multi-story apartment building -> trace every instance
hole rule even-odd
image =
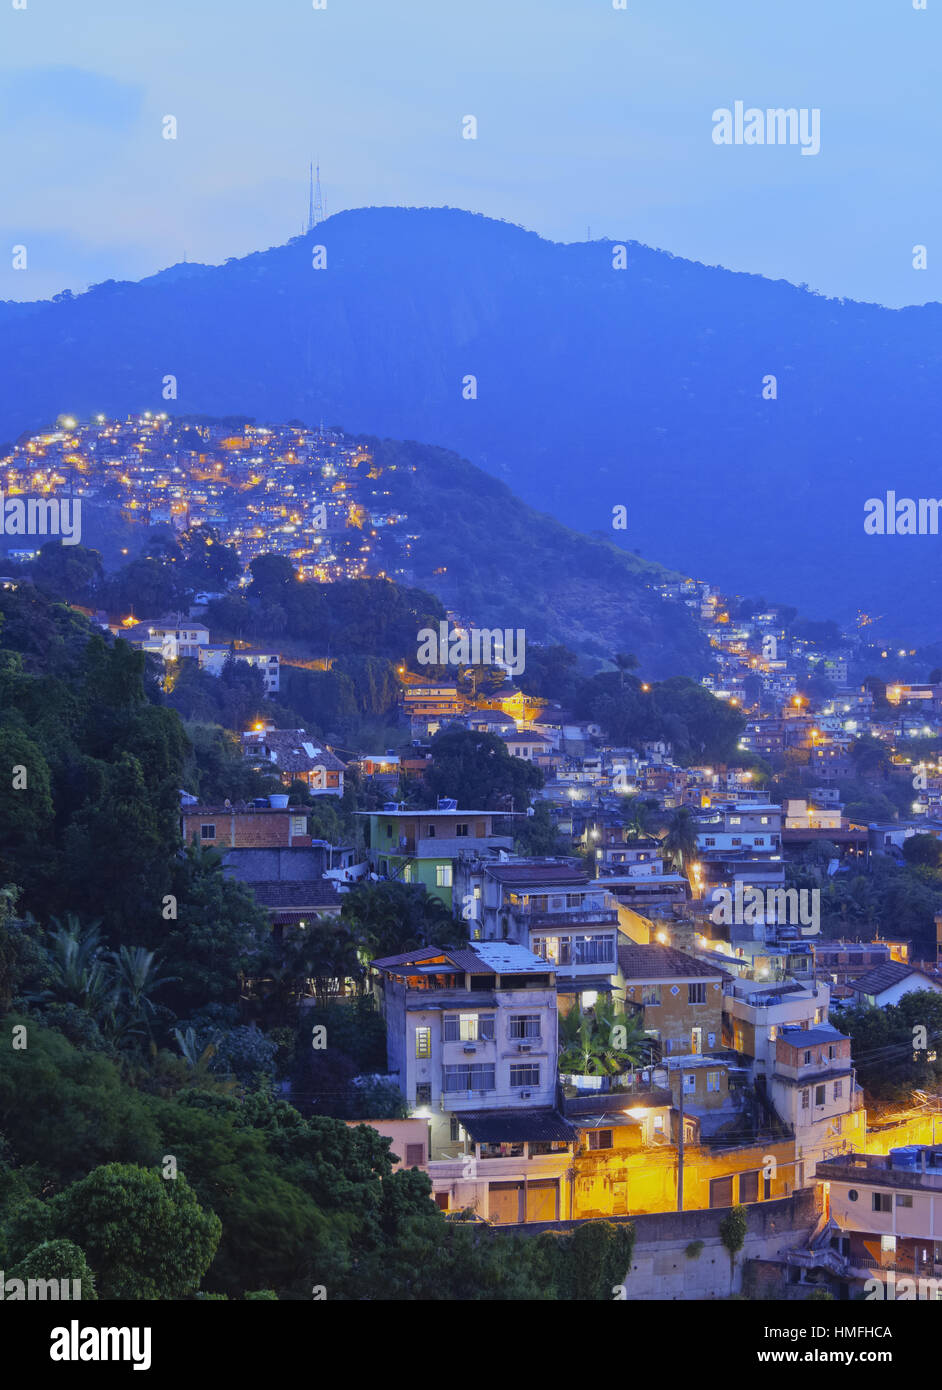
[[[467,708],[465,699],[459,694],[457,686],[451,682],[439,684],[414,684],[405,686],[401,695],[404,712],[412,718],[422,720],[432,719],[444,721],[461,716]]]
[[[775,1069],[777,1039],[783,1029],[809,1030],[827,1021],[830,992],[827,983],[788,981],[775,984],[760,980],[739,979],[728,982],[723,1001],[723,1043],[742,1057],[750,1068],[753,1082],[761,1076],[767,1082]]]
[[[478,857],[458,864],[459,903],[467,907],[467,917],[473,940],[512,941],[529,949],[553,968],[562,1007],[589,1006],[600,991],[610,992],[617,967],[618,908],[600,880],[594,880],[572,862],[555,860],[521,860],[494,863]]]
[[[452,908],[455,862],[474,858],[484,850],[511,850],[512,837],[493,833],[494,812],[448,809],[441,805],[435,810],[406,811],[396,803],[389,803],[382,811],[358,813],[367,820],[368,857],[372,871],[381,877],[424,884],[426,890]]]
[[[735,802],[724,806],[715,806],[697,818],[697,851],[705,888],[739,882],[760,889],[774,888],[784,884],[784,864],[781,845],[782,811],[780,806],[768,803]]]
[[[807,1257],[801,1263],[819,1263],[855,1292],[876,1278],[893,1291],[884,1297],[938,1300],[942,1295],[942,1146],[913,1145],[890,1150],[888,1156],[850,1152],[818,1162],[816,1175],[828,1224],[830,1259]],[[900,1281],[905,1278],[926,1281],[904,1292]]]
[[[429,1165],[436,1201],[447,1210],[473,1206],[483,1217],[502,1223],[567,1217],[566,1172],[572,1159],[573,1129],[554,1109],[556,1094],[557,1010],[554,972],[547,963],[519,945],[501,942],[477,942],[465,947],[421,950],[373,961],[373,970],[386,1022],[389,1072],[395,1076],[413,1115],[429,1119]]]
[[[845,1149],[863,1147],[867,1125],[862,1089],[857,1085],[849,1038],[826,1022],[812,1028],[782,1027],[775,1037],[774,1069],[766,1082],[765,1091],[780,1118],[794,1133],[796,1148],[796,1186],[813,1177],[815,1162]]]
[[[205,625],[181,617],[158,620],[143,620],[131,626],[117,629],[117,635],[135,646],[161,655],[165,661],[174,661],[181,658],[198,658],[201,649],[209,643],[209,630]]]

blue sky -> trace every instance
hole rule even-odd
[[[308,159],[318,155],[328,212],[370,204],[451,205],[518,222],[553,240],[634,239],[693,259],[807,284],[825,293],[898,305],[942,299],[942,190],[937,158],[942,144],[942,0],[927,0],[924,12],[905,0],[628,0],[624,11],[605,0],[333,0],[321,11],[306,0],[28,0],[25,11],[0,0],[0,298],[34,299],[110,277],[137,279],[183,258],[215,263],[278,243],[299,231],[306,212]],[[806,158],[794,147],[719,147],[712,142],[712,112],[739,100],[756,107],[819,107],[822,151]],[[460,119],[470,113],[480,122],[477,141],[460,139]],[[28,270],[11,269],[12,246],[27,246]],[[915,244],[928,247],[928,270],[912,269]],[[177,117],[178,140],[162,139],[162,118]]]

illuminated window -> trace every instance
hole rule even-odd
[[[436,886],[441,887],[452,887],[452,865],[450,864],[436,865]]]
[[[429,1058],[431,1055],[431,1031],[429,1027],[417,1027],[416,1032],[416,1058]]]

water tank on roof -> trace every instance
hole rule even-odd
[[[915,1145],[895,1147],[889,1151],[890,1162],[893,1169],[913,1171],[917,1170],[921,1167],[920,1156],[923,1146]]]
[[[383,811],[394,813],[398,811],[399,807],[397,802],[391,802],[383,804]]]
[[[254,798],[251,804],[255,808],[267,808],[269,804],[268,798]]]
[[[271,808],[276,809],[284,809],[288,807],[289,803],[289,796],[286,794],[282,795],[269,795],[268,802]]]

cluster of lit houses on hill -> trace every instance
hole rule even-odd
[[[630,868],[595,874],[574,856],[525,858],[515,853],[508,817],[442,802],[434,810],[409,810],[397,802],[363,815],[365,848],[311,840],[305,809],[284,794],[247,806],[182,806],[183,835],[224,852],[227,870],[252,888],[280,932],[315,928],[317,916],[339,914],[345,888],[366,876],[422,883],[467,922],[469,938],[463,946],[421,948],[371,962],[371,985],[387,1024],[388,1068],[405,1098],[409,1118],[370,1122],[391,1140],[400,1164],[427,1172],[437,1205],[499,1224],[562,1223],[601,1216],[640,1219],[675,1211],[679,1220],[743,1203],[777,1231],[773,1252],[763,1236],[760,1258],[785,1283],[859,1286],[876,1271],[942,1273],[942,1247],[933,1234],[935,1191],[942,1181],[934,1108],[871,1132],[848,1040],[828,1019],[834,997],[882,1004],[913,990],[942,991],[942,976],[910,961],[907,943],[891,939],[858,944],[804,938],[782,915],[718,929],[691,883],[683,911],[656,911],[638,904],[633,887],[666,875],[656,841],[622,839]],[[787,843],[781,808],[762,801],[722,801],[722,829],[706,816],[696,831],[700,860],[731,830],[725,881],[777,881]],[[593,1014],[603,999],[645,1036],[647,1056],[596,1071],[567,1062],[566,1019]],[[295,781],[299,753],[341,785],[342,772],[305,732],[267,729],[245,736],[246,757],[268,761]],[[707,1278],[697,1297],[723,1294],[726,1286],[682,1263],[676,1296],[693,1296],[690,1279]],[[634,1296],[665,1296],[655,1275],[663,1233],[654,1241],[650,1277],[639,1275]]]
[[[426,1171],[439,1207],[510,1225],[631,1217],[639,1223],[637,1296],[709,1296],[721,1291],[704,1264],[682,1259],[690,1218],[741,1203],[750,1211],[751,1257],[782,1283],[825,1282],[846,1292],[875,1274],[942,1275],[942,1228],[934,1216],[942,1179],[938,1102],[870,1127],[848,1040],[829,1020],[834,1003],[890,1004],[911,991],[942,992],[938,960],[914,960],[910,943],[887,935],[872,941],[824,940],[786,887],[786,864],[816,850],[827,876],[866,866],[875,853],[901,860],[904,841],[918,832],[942,838],[942,767],[912,750],[942,732],[942,684],[890,682],[883,691],[859,683],[860,661],[908,664],[911,653],[876,649],[858,634],[824,644],[788,637],[775,610],[734,620],[716,588],[690,580],[662,585],[664,596],[687,604],[714,652],[705,687],[744,715],[741,749],[788,773],[797,791],[778,805],[748,767],[679,765],[665,740],[617,747],[602,727],[507,683],[470,696],[456,681],[429,681],[402,671],[400,748],[336,752],[315,733],[262,719],[241,737],[246,760],[280,780],[283,792],[247,805],[206,805],[183,795],[182,835],[223,852],[226,871],[250,886],[278,932],[306,930],[339,913],[345,890],[364,878],[420,884],[467,924],[466,943],[373,960],[369,982],[387,1023],[388,1069],[404,1096],[409,1118],[374,1121],[404,1165]],[[23,441],[2,465],[8,491],[63,489],[113,502],[151,524],[213,524],[246,562],[263,549],[288,554],[303,573],[324,580],[375,573],[383,555],[408,556],[404,519],[383,512],[381,485],[370,457],[328,430],[187,425],[148,415],[120,424],[103,420]],[[545,776],[532,804],[473,811],[447,801],[419,810],[404,800],[430,764],[433,734],[452,725],[495,735]],[[215,642],[198,613],[128,620],[113,630],[168,665],[189,658],[216,675],[233,659],[259,669],[268,696],[279,694],[282,659],[276,645]],[[884,754],[882,776],[907,792],[908,810],[893,821],[864,823],[845,814],[840,784],[860,778],[854,747],[861,736]],[[362,834],[338,846],[314,839],[298,793],[339,798],[354,768],[381,809],[361,813]],[[601,1060],[590,1042],[573,1043],[572,1020],[612,1014],[645,1038],[643,1057]],[[625,796],[667,812],[690,809],[695,843],[680,859],[625,813]],[[514,851],[516,829],[542,801],[560,840],[556,854],[529,858]],[[645,1246],[643,1219],[669,1213],[678,1219],[673,1246],[662,1231]],[[721,899],[741,905],[745,894],[761,895],[761,911],[717,914]]]
[[[913,961],[909,943],[889,937],[868,942],[824,941],[791,909],[785,865],[814,846],[827,847],[829,874],[865,864],[873,853],[898,856],[903,839],[919,830],[935,833],[936,770],[906,758],[906,710],[917,707],[923,727],[938,723],[942,688],[898,685],[876,719],[873,694],[834,678],[818,695],[802,696],[785,671],[762,669],[737,635],[731,656],[759,684],[741,689],[748,748],[795,770],[807,793],[775,805],[747,769],[677,765],[664,741],[616,748],[601,729],[508,684],[472,699],[455,684],[404,679],[400,703],[411,740],[397,751],[366,751],[344,760],[304,729],[253,728],[242,737],[246,758],[279,776],[285,793],[253,806],[183,806],[184,835],[224,851],[228,870],[250,884],[279,931],[306,930],[321,915],[337,915],[348,885],[368,876],[421,884],[468,924],[462,948],[428,949],[372,962],[372,986],[386,1019],[390,1070],[405,1098],[409,1119],[376,1122],[404,1163],[427,1171],[439,1206],[510,1224],[721,1210],[736,1202],[777,1213],[778,1241],[771,1261],[783,1279],[855,1285],[876,1269],[936,1271],[942,1256],[933,1234],[935,1107],[870,1130],[848,1040],[828,1018],[833,1002],[893,1003],[906,992],[942,990],[936,961]],[[409,808],[401,789],[428,767],[431,734],[453,724],[499,736],[511,754],[539,765],[546,781],[540,792],[567,851],[530,859],[514,852],[514,828],[531,807],[508,805],[499,813],[441,803],[434,811]],[[914,783],[912,815],[886,825],[856,823],[844,815],[838,792],[854,738],[863,732],[886,741],[889,773]],[[641,1027],[648,1056],[614,1067],[560,1069],[563,1019],[595,1014],[602,1000]],[[389,800],[363,817],[362,842],[334,846],[310,839],[305,806],[290,804],[290,789],[300,783],[313,795],[341,796],[349,766]],[[693,812],[697,847],[684,864],[664,856],[660,839],[624,822],[624,794]],[[128,634],[170,659],[190,655],[213,668],[208,630],[179,620]],[[717,919],[716,898],[745,891],[762,893],[764,909],[750,918]],[[865,1206],[853,1207],[840,1181],[862,1161],[872,1188]],[[931,1145],[909,1168],[913,1140]],[[761,630],[751,638],[754,653],[766,644]]]
[[[364,753],[344,763],[303,731],[261,727],[244,735],[245,756],[320,795],[339,795],[349,766],[388,797],[381,809],[362,814],[363,838],[339,847],[309,840],[305,810],[284,796],[250,807],[183,807],[184,835],[224,849],[229,870],[250,884],[280,930],[307,929],[318,914],[339,914],[345,889],[363,877],[420,884],[466,923],[469,940],[459,947],[421,949],[371,962],[371,986],[387,1023],[388,1069],[405,1097],[409,1118],[371,1122],[390,1139],[402,1165],[425,1170],[441,1209],[509,1225],[631,1217],[640,1230],[634,1296],[722,1297],[726,1283],[682,1255],[697,1221],[741,1202],[750,1214],[749,1258],[777,1288],[823,1283],[845,1294],[874,1279],[942,1276],[934,1202],[942,1193],[942,1117],[934,1099],[870,1126],[848,1039],[829,1019],[835,1002],[885,1006],[914,991],[942,992],[938,960],[915,960],[910,943],[887,934],[872,941],[824,940],[794,908],[785,865],[824,848],[828,875],[866,866],[873,853],[899,857],[902,840],[919,831],[942,835],[930,802],[914,800],[912,814],[888,825],[858,823],[845,816],[836,784],[842,776],[813,755],[817,749],[846,749],[845,734],[882,733],[870,693],[840,684],[818,696],[799,697],[762,672],[748,728],[779,720],[786,736],[767,756],[780,766],[786,748],[807,792],[775,804],[748,769],[678,766],[664,741],[623,749],[606,742],[605,731],[508,685],[472,699],[453,684],[408,679],[401,690],[402,716],[412,740],[396,752]],[[415,809],[400,799],[402,788],[429,766],[431,733],[454,724],[499,735],[510,753],[542,767],[546,783],[533,800],[546,802],[565,849],[553,856],[526,857],[514,851],[515,828],[533,807]],[[572,1060],[569,1019],[599,1015],[606,1004],[645,1036],[645,1057],[578,1067]],[[932,794],[935,771],[897,752],[901,715],[918,701],[921,719],[938,720],[942,687],[895,687],[885,716],[889,776],[904,776]],[[624,794],[692,812],[696,847],[679,863],[666,856],[660,839],[625,821]],[[750,915],[716,913],[720,897],[739,903],[744,893],[762,894],[762,909]],[[669,1240],[644,1222],[669,1213],[677,1223]]]
[[[213,527],[246,565],[262,551],[288,555],[304,577],[325,580],[396,573],[406,565],[413,538],[405,533],[406,518],[390,508],[379,471],[368,453],[334,430],[287,425],[266,427],[245,423],[187,423],[163,413],[146,412],[120,421],[98,416],[83,424],[63,416],[54,430],[22,439],[0,463],[0,476],[6,496],[22,494],[79,498],[86,504],[100,504],[120,514],[126,522],[146,528],[164,525],[183,530],[202,524]]]

